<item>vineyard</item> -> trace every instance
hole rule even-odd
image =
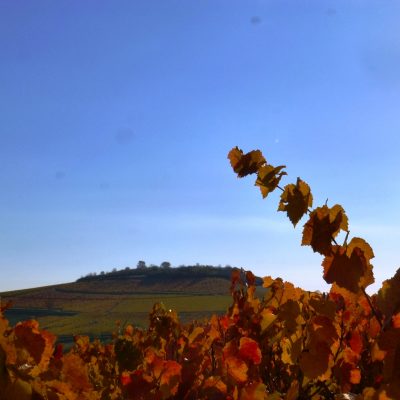
[[[285,212],[294,227],[304,217],[308,218],[303,227],[301,245],[308,246],[322,256],[323,278],[331,287],[329,293],[307,292],[279,278],[263,277],[264,296],[257,295],[255,277],[250,271],[236,269],[232,272],[230,289],[232,302],[224,315],[185,324],[180,323],[177,313],[160,303],[155,304],[149,316],[149,328],[143,329],[130,325],[117,327],[112,343],[107,344],[78,335],[71,350],[64,352],[55,335],[40,328],[37,321],[23,321],[11,327],[3,314],[8,305],[2,305],[0,312],[0,400],[105,400],[109,399],[156,400],[231,400],[360,399],[371,400],[400,399],[400,270],[373,295],[367,294],[366,289],[374,280],[371,259],[375,256],[370,246],[363,238],[349,237],[348,218],[341,205],[313,207],[313,197],[309,185],[298,177],[296,182],[280,187],[285,166],[271,166],[259,150],[246,153],[236,147],[227,154],[233,169],[239,178],[255,174],[255,184],[265,199],[274,190],[281,190],[278,211]],[[342,244],[337,241],[340,232],[346,236]]]

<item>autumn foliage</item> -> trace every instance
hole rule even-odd
[[[264,277],[263,284],[266,291],[262,298],[256,295],[255,276],[249,271],[234,269],[231,280],[232,303],[225,315],[186,325],[181,324],[176,313],[156,303],[149,317],[149,328],[144,330],[128,325],[115,338],[112,344],[103,344],[77,335],[73,348],[65,353],[56,343],[56,336],[40,329],[36,321],[24,321],[11,328],[0,310],[0,400],[29,399],[101,400],[112,399],[216,399],[247,400],[344,399],[351,394],[352,398],[371,400],[400,399],[400,270],[390,279],[384,282],[378,293],[371,296],[364,289],[374,281],[371,260],[375,255],[366,240],[354,237],[349,240],[348,219],[344,210],[340,205],[313,208],[313,196],[307,183],[299,178],[295,183],[280,187],[285,167],[269,165],[259,149],[245,154],[237,147],[227,155],[237,176],[256,175],[255,183],[264,198],[277,189],[282,191],[277,211],[285,212],[295,227],[305,217],[301,243],[322,255],[323,279],[332,286],[329,293],[307,292],[279,278]],[[346,235],[341,245],[336,239],[342,230]]]

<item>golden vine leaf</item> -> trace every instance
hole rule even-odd
[[[318,207],[310,213],[309,219],[304,226],[303,232],[302,245],[311,245],[314,252],[318,252],[323,255],[330,255],[332,251],[332,239],[336,237],[340,230],[348,231],[348,219],[343,208],[339,205],[335,205],[331,208],[325,205],[323,207]]]
[[[76,392],[88,390],[92,388],[89,377],[88,370],[87,366],[81,357],[76,354],[72,353],[68,353],[63,357],[62,374],[65,380],[67,380],[74,392]]]
[[[287,175],[287,173],[281,170],[287,166],[282,166],[274,167],[271,165],[266,164],[261,166],[258,170],[257,181],[256,179],[255,185],[260,187],[261,192],[264,199],[267,195],[276,189],[283,175]]]
[[[242,360],[234,356],[230,356],[225,359],[228,374],[239,383],[244,383],[246,382],[248,378],[247,374],[248,370],[246,363]]]
[[[309,379],[314,379],[322,375],[329,373],[329,361],[331,353],[329,346],[325,343],[321,342],[317,342],[313,347],[311,347],[309,352],[303,352],[300,359],[299,365],[305,376]]]
[[[395,275],[390,279],[384,281],[381,288],[378,292],[376,299],[378,307],[387,318],[393,316],[393,314],[400,311],[400,269],[398,269]]]
[[[260,150],[254,150],[244,154],[243,151],[236,146],[228,154],[228,158],[235,173],[236,172],[239,178],[246,176],[250,174],[256,173],[262,165],[266,163],[266,161]]]
[[[311,323],[308,327],[309,331],[308,349],[301,354],[299,365],[305,376],[309,379],[314,379],[318,377],[322,380],[326,380],[331,374],[331,363],[333,350],[337,343],[339,338],[333,322],[330,318],[322,316],[316,316],[312,318]]]
[[[354,247],[350,253],[348,252],[348,248],[341,246],[333,246],[331,254],[325,257],[322,264],[324,271],[324,280],[328,283],[335,283],[339,286],[344,288],[354,293],[358,293],[360,288],[364,288],[374,282],[371,265],[365,256],[364,252],[358,247]]]
[[[296,184],[289,184],[284,187],[284,191],[281,195],[281,199],[279,204],[278,211],[286,211],[288,216],[290,220],[293,224],[295,226],[307,211],[309,207],[312,207],[313,197],[309,185],[298,177]]]
[[[163,394],[163,398],[169,398],[173,395],[176,395],[181,378],[181,374],[182,366],[175,361],[171,360],[163,361],[163,369],[162,373],[160,377],[160,389]]]
[[[350,242],[347,246],[347,250],[346,252],[349,257],[356,246],[357,247],[361,250],[363,251],[365,257],[368,261],[373,258],[374,258],[374,254],[372,249],[371,247],[364,239],[356,237],[353,237]]]

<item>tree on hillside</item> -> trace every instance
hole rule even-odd
[[[171,263],[167,261],[163,261],[165,262],[162,262],[160,266],[161,268],[165,268],[166,269],[171,267]]]
[[[137,265],[137,269],[143,269],[147,268],[145,261],[141,260],[139,261],[138,261]]]

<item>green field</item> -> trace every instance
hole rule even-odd
[[[182,322],[189,322],[193,319],[208,317],[213,313],[223,314],[231,302],[231,297],[219,295],[213,296],[165,295],[161,296],[138,295],[130,297],[124,296],[120,298],[111,298],[97,299],[94,301],[87,300],[85,301],[71,300],[61,308],[65,311],[76,311],[75,315],[71,316],[57,317],[53,316],[39,317],[38,320],[41,326],[57,334],[91,334],[110,333],[116,330],[115,321],[119,320],[122,323],[127,323],[144,328],[146,328],[148,323],[148,315],[153,306],[156,302],[161,302],[168,308],[176,311]]]
[[[181,322],[186,323],[196,319],[201,319],[215,314],[223,314],[231,303],[231,297],[227,295],[183,295],[172,294],[156,295],[151,293],[145,294],[125,295],[121,296],[115,295],[100,297],[96,295],[88,294],[84,296],[51,300],[52,309],[48,309],[50,314],[52,310],[60,310],[73,313],[73,315],[42,315],[46,312],[37,313],[28,305],[32,303],[30,296],[23,296],[17,303],[19,311],[26,309],[26,313],[18,314],[22,319],[35,317],[39,322],[41,327],[49,330],[57,335],[92,334],[111,333],[116,330],[116,323],[117,319],[123,323],[129,323],[139,327],[146,328],[148,323],[148,315],[155,303],[162,302],[167,309],[172,309],[177,312]],[[45,309],[46,300],[40,301],[37,297],[33,306]]]

